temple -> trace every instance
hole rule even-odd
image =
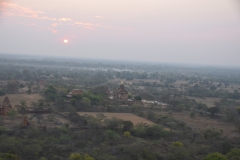
[[[7,112],[11,110],[12,110],[12,105],[11,105],[8,97],[6,96],[3,101],[1,105],[0,103],[0,115],[7,115]]]
[[[67,96],[66,94],[66,97],[71,98],[73,97],[71,96],[78,95],[82,95],[84,93],[82,91],[78,89],[76,89],[72,90]]]
[[[116,91],[115,89],[114,95],[117,100],[128,100],[128,92],[129,91],[125,90],[123,81],[120,85],[120,86]]]

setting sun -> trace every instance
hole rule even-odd
[[[68,43],[68,40],[66,39],[64,39],[64,43]]]

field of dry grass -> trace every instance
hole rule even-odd
[[[191,99],[195,99],[198,103],[200,102],[205,104],[209,107],[213,107],[214,106],[214,102],[220,102],[220,98],[200,98],[192,97],[188,96],[187,98]]]
[[[202,131],[208,128],[211,128],[217,131],[220,131],[221,128],[223,131],[223,136],[232,137],[234,137],[237,133],[235,132],[236,130],[235,126],[232,124],[228,124],[219,120],[206,117],[204,117],[196,115],[196,117],[195,118],[191,118],[189,115],[190,113],[186,111],[187,112],[173,112],[172,115],[175,119],[182,121],[183,121],[187,124],[186,125],[194,128],[200,131]],[[168,114],[168,112],[159,112],[157,113],[164,114]]]
[[[19,105],[21,100],[25,100],[26,101],[28,106],[30,106],[31,102],[36,102],[40,99],[44,99],[43,98],[40,94],[30,94],[30,95],[26,93],[23,93],[19,94],[9,94],[7,95],[9,99],[12,106]],[[5,97],[6,96],[0,96],[0,103],[2,103],[2,102]]]
[[[220,99],[222,98],[200,98],[192,97],[188,96],[187,98],[191,99],[195,99],[197,102],[201,102],[205,104],[209,107],[213,107],[214,106],[214,102],[220,102]],[[240,100],[236,100],[234,101],[240,102]]]
[[[188,81],[182,80],[178,80],[174,83],[176,87],[180,87],[181,84],[188,84]]]
[[[61,122],[62,124],[63,125],[67,123],[69,124],[69,127],[73,127],[72,126],[71,122],[67,119],[63,117],[53,113],[54,114],[40,114],[44,117],[43,118],[38,124],[38,119],[33,116],[36,114],[30,114],[24,115],[28,117],[28,122],[29,122],[31,127],[46,126],[48,128],[52,128],[61,126],[62,125],[57,125],[53,123],[56,122]],[[18,126],[22,126],[23,124],[23,118],[21,114],[16,114],[18,115],[14,118],[16,119],[11,120],[10,117],[6,116],[1,117],[3,118],[3,122],[2,126],[8,129],[14,128]],[[49,121],[49,116],[51,116],[51,119],[54,121]]]
[[[154,123],[144,118],[140,117],[137,116],[131,113],[110,113],[106,112],[108,113],[104,112],[106,113],[101,113],[105,115],[107,119],[111,119],[111,118],[115,117],[119,119],[125,120],[129,120],[130,121],[135,125],[142,122],[143,123],[150,124],[154,124]],[[94,116],[100,112],[78,112],[78,114],[83,116],[84,115],[89,115]]]

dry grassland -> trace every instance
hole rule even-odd
[[[200,98],[192,97],[188,96],[187,98],[191,99],[195,99],[197,102],[201,102],[205,104],[209,107],[211,107],[215,106],[214,103],[215,102],[220,102],[221,98],[206,98],[202,99],[204,98]],[[234,101],[240,102],[240,100],[236,100]],[[229,98],[228,100],[230,100]]]
[[[24,115],[27,117],[30,124],[30,126],[35,127],[42,126],[46,126],[48,128],[52,128],[61,126],[62,125],[57,125],[53,123],[56,122],[62,122],[60,123],[64,124],[68,123],[70,128],[72,126],[71,122],[67,119],[61,116],[54,114],[40,114],[38,115],[42,115],[44,119],[41,120],[39,124],[38,121],[39,120],[35,117],[32,117],[36,114],[26,114],[28,115]],[[8,129],[15,128],[17,126],[22,126],[23,124],[23,118],[21,114],[18,114],[15,118],[14,120],[10,120],[10,117],[6,116],[4,116],[2,117],[4,122],[3,126]],[[49,122],[48,117],[51,115],[53,119],[53,122]]]
[[[223,90],[225,90],[231,93],[235,93],[234,92],[236,89],[238,92],[240,87],[236,85],[233,87],[233,88],[229,86],[227,88],[223,88]]]
[[[172,115],[175,119],[182,121],[183,121],[187,124],[186,125],[194,128],[200,131],[202,131],[208,128],[211,128],[217,131],[220,131],[221,128],[223,131],[223,136],[225,136],[230,137],[230,138],[235,136],[236,134],[236,129],[234,125],[232,124],[228,124],[224,122],[219,121],[215,119],[212,119],[207,117],[203,117],[196,115],[196,117],[194,118],[190,118],[189,113],[190,112],[179,112],[177,113],[173,112]],[[168,112],[157,112],[163,114],[168,114]]]
[[[119,119],[125,120],[129,120],[130,121],[135,125],[139,123],[154,124],[154,123],[144,118],[140,117],[137,116],[131,113],[108,113],[104,112],[106,113],[101,113],[105,115],[107,119],[111,119],[111,118],[115,117]],[[97,116],[95,115],[101,112],[99,112],[78,112],[79,115],[84,116],[82,115],[86,115]]]
[[[203,100],[203,98],[189,97],[190,96],[186,97],[190,99],[194,99],[199,103],[200,102],[205,104],[209,107],[213,107],[214,106],[214,102],[220,102],[220,98],[204,98]]]
[[[22,94],[9,94],[7,95],[9,99],[12,106],[19,105],[21,100],[25,100],[26,101],[28,106],[32,105],[31,104],[31,102],[36,102],[40,99],[44,99],[43,98],[40,94],[29,94],[31,95],[24,93],[20,93]],[[5,97],[6,96],[1,96],[0,99],[0,103],[2,103],[2,102]]]
[[[176,87],[180,87],[181,84],[188,84],[188,81],[182,80],[178,80],[174,83]]]

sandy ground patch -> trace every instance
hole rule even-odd
[[[107,119],[111,119],[111,118],[115,117],[119,119],[125,120],[129,120],[130,121],[135,125],[142,122],[142,123],[153,124],[154,124],[154,123],[144,118],[140,117],[137,116],[131,113],[111,113],[101,112],[103,114],[105,115]],[[78,112],[78,114],[84,116],[82,115],[86,115],[85,114],[94,116],[99,113],[100,113],[100,112]]]

